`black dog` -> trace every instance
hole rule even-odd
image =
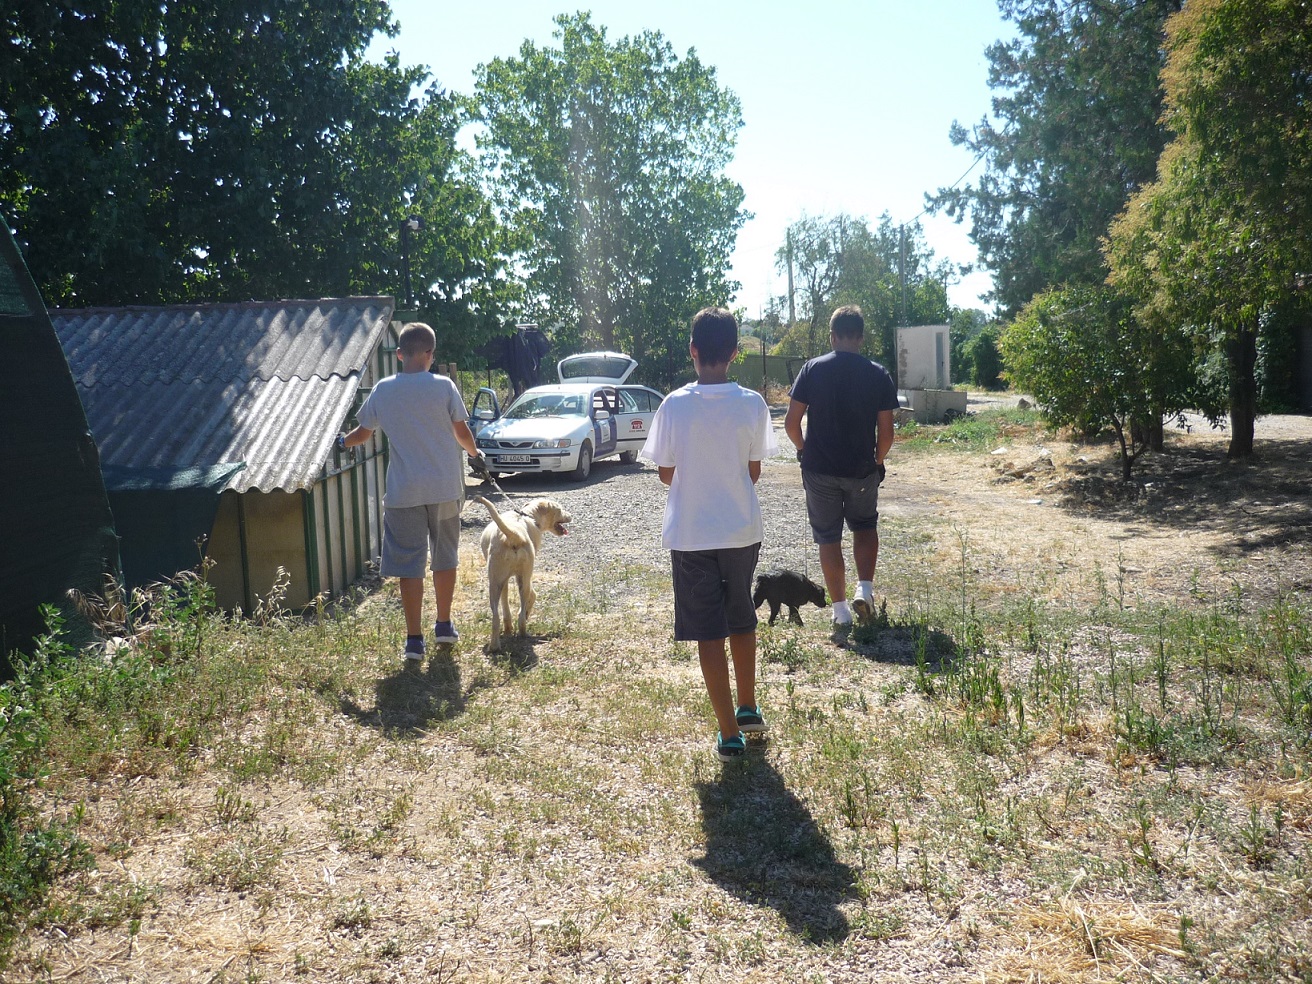
[[[785,569],[775,569],[757,576],[753,598],[754,606],[759,608],[762,602],[768,602],[770,607],[769,625],[775,624],[782,604],[789,608],[789,619],[798,625],[803,624],[797,608],[810,603],[822,608],[828,605],[824,590],[799,572]]]

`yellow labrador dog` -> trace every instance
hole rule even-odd
[[[502,625],[499,606],[504,617],[504,631],[511,632],[511,612],[509,594],[509,582],[512,577],[517,581],[520,603],[517,630],[519,635],[524,635],[535,596],[531,584],[536,555],[541,546],[543,532],[547,530],[558,536],[566,536],[572,516],[553,500],[542,498],[532,500],[519,510],[502,514],[485,497],[475,496],[475,500],[487,507],[492,519],[481,534],[480,547],[487,564],[491,626],[489,649],[499,650]]]

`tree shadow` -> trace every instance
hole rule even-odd
[[[1143,457],[1128,482],[1120,479],[1117,463],[1111,459],[1071,469],[1062,479],[1059,505],[1068,511],[1090,513],[1145,528],[1159,527],[1226,534],[1226,544],[1217,551],[1242,556],[1275,547],[1312,541],[1312,448],[1306,441],[1258,439],[1251,460],[1227,460],[1222,450],[1210,446],[1168,445],[1165,451]]]
[[[750,904],[773,908],[785,919],[791,932],[815,944],[843,941],[851,928],[839,906],[855,897],[855,870],[838,860],[830,842],[799,799],[787,787],[776,769],[759,753],[753,741],[744,760],[726,766],[718,778],[696,784],[706,841],[706,856],[692,861],[722,888]]]

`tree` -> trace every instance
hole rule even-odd
[[[999,329],[996,323],[991,323],[983,310],[954,308],[949,320],[952,374],[955,381],[968,383],[988,389],[1001,388],[1002,361],[997,348]]]
[[[1129,480],[1134,462],[1148,449],[1145,424],[1179,412],[1189,404],[1190,350],[1183,337],[1165,338],[1144,327],[1135,317],[1130,300],[1107,285],[1080,286],[1052,289],[1036,296],[1004,330],[999,340],[1008,378],[1016,387],[1033,394],[1051,421],[1060,426],[1072,426],[1088,434],[1109,425],[1117,436],[1124,480]]]
[[[919,223],[908,227],[896,226],[885,212],[873,231],[864,219],[843,214],[830,218],[803,218],[789,227],[786,243],[775,252],[779,272],[786,272],[791,259],[794,280],[801,294],[800,315],[807,320],[793,327],[784,340],[784,347],[793,354],[814,356],[826,349],[828,317],[836,306],[855,303],[861,307],[866,321],[866,349],[895,371],[894,334],[898,324],[943,323],[947,318],[946,282],[947,264],[936,263],[933,251],[924,244]],[[905,272],[906,306],[903,310],[903,276]]]
[[[486,156],[504,219],[515,233],[519,260],[527,274],[530,310],[540,324],[555,326],[557,344],[566,349],[582,344],[624,349],[670,380],[686,362],[686,321],[701,306],[726,303],[736,287],[728,278],[730,252],[745,216],[742,189],[724,175],[741,123],[739,101],[691,51],[681,60],[657,31],[609,42],[604,28],[594,26],[587,14],[557,17],[556,48],[524,42],[517,58],[495,59],[476,72],[477,118],[487,127],[477,141]]]
[[[490,214],[454,142],[459,116],[457,102],[431,85],[420,99],[410,93],[426,79],[422,69],[400,67],[395,55],[372,65],[363,56],[373,34],[395,32],[383,0],[354,0],[328,5],[299,0],[234,0],[220,4],[134,0],[70,0],[10,5],[0,17],[0,200],[48,302],[65,306],[401,292],[397,231],[403,218],[418,212],[428,223],[416,267],[434,287],[434,303],[454,298],[463,315],[493,305],[482,285],[496,265]]]
[[[1165,119],[1175,136],[1160,158],[1157,180],[1136,194],[1113,226],[1107,247],[1114,283],[1138,299],[1142,317],[1157,324],[1187,325],[1201,350],[1222,350],[1227,367],[1231,429],[1230,457],[1251,456],[1257,405],[1256,371],[1259,333],[1265,320],[1289,302],[1312,263],[1308,232],[1312,222],[1312,7],[1301,0],[1193,0],[1168,23],[1168,60],[1162,74],[1167,103]]]
[[[1099,242],[1135,187],[1151,179],[1166,136],[1159,121],[1162,24],[1181,5],[1179,0],[998,0],[1003,15],[1017,26],[1018,38],[989,46],[989,86],[1003,93],[993,98],[994,121],[984,117],[970,132],[954,122],[950,139],[986,160],[986,172],[976,185],[940,190],[934,202],[959,220],[971,215],[971,237],[995,279],[994,299],[1007,316],[1016,313],[1035,293],[1055,284],[1099,284],[1106,274]]]

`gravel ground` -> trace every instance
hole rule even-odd
[[[1251,464],[1225,462],[1226,433],[1197,420],[1190,434],[1168,434],[1172,454],[1146,457],[1129,485],[1121,483],[1114,449],[1046,439],[1043,445],[1012,446],[1002,459],[993,454],[899,455],[895,444],[880,510],[894,523],[933,521],[937,551],[945,556],[959,552],[956,533],[966,531],[983,576],[1030,586],[1064,573],[1071,583],[1094,583],[1102,571],[1128,562],[1147,596],[1186,598],[1196,575],[1229,583],[1239,576],[1259,590],[1312,590],[1312,416],[1286,415],[1260,417],[1255,430],[1259,454]],[[570,537],[548,538],[537,567],[543,580],[579,584],[590,572],[627,565],[650,570],[668,581],[670,559],[660,543],[666,491],[651,463],[624,464],[613,458],[597,462],[587,483],[536,475],[502,476],[505,498],[470,478],[467,493],[514,504],[540,495],[555,499],[573,514]],[[764,464],[758,488],[766,528],[758,570],[787,566],[821,582],[818,560],[807,522],[799,468],[782,429],[783,407],[772,408],[781,450]],[[464,509],[462,538],[476,556],[478,535],[489,519],[481,505],[471,502]],[[881,559],[875,591],[891,587],[903,573],[896,552]],[[971,394],[968,407],[975,411],[1019,399],[1013,395]],[[1014,458],[1020,480],[1003,473]]]
[[[588,481],[580,483],[552,476],[504,475],[498,480],[507,497],[503,499],[489,486],[469,478],[467,495],[483,495],[500,508],[503,502],[519,503],[540,495],[556,500],[573,515],[570,535],[562,540],[548,537],[537,566],[542,575],[568,580],[590,570],[604,569],[620,560],[669,573],[669,554],[661,545],[661,530],[667,491],[659,479],[655,466],[643,460],[629,466],[612,457],[595,463]],[[758,570],[779,566],[805,571],[819,583],[818,561],[807,523],[800,474],[791,446],[782,432],[782,407],[773,411],[781,450],[764,464],[757,491],[762,505],[765,533]],[[489,516],[479,503],[468,502],[462,517],[462,542],[474,545]]]

